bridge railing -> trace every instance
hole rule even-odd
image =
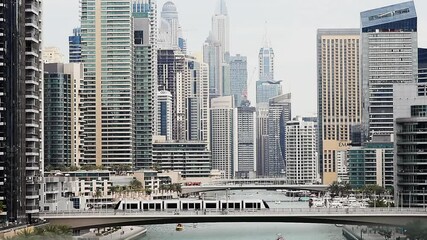
[[[273,209],[257,210],[234,210],[230,209],[220,210],[215,209],[211,210],[190,210],[176,211],[172,210],[154,211],[128,210],[116,210],[108,209],[100,210],[72,211],[42,212],[38,215],[41,217],[70,216],[90,216],[133,215],[159,216],[178,215],[188,216],[197,215],[254,215],[271,215],[269,216],[278,215],[302,215],[306,214],[315,215],[327,215],[329,214],[334,215],[341,214],[364,215],[385,215],[400,214],[404,215],[413,214],[425,214],[427,217],[427,210],[422,208],[271,208]]]

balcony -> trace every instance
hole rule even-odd
[[[39,14],[39,7],[37,3],[35,2],[31,3],[33,4],[26,4],[25,7],[25,11],[27,12],[31,12],[37,15]]]

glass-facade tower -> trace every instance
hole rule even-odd
[[[363,123],[369,138],[374,134],[384,134],[388,135],[393,134],[393,84],[398,83],[410,83],[415,82],[415,77],[418,71],[417,52],[417,17],[415,9],[414,2],[411,1],[366,11],[360,13],[361,19],[361,68],[363,115]]]
[[[72,63],[74,62],[77,63],[81,62],[81,28],[74,28],[73,31],[73,35],[71,36],[69,36],[69,62]]]
[[[154,118],[156,109],[157,77],[157,10],[155,1],[148,0],[135,2],[133,4],[134,52],[134,97],[135,137],[135,161],[134,165],[136,169],[147,169],[152,167],[152,135],[156,132],[157,126]]]
[[[231,95],[233,95],[235,100],[235,106],[240,106],[241,103],[243,99],[242,98],[243,96],[247,97],[247,79],[248,75],[247,70],[247,58],[246,56],[242,56],[239,54],[235,55],[237,56],[231,56],[230,59],[230,85]]]
[[[103,165],[107,166],[117,164],[133,164],[134,160],[134,107],[133,102],[134,98],[133,73],[133,39],[129,36],[133,36],[132,21],[132,6],[130,0],[82,0],[81,32],[82,42],[82,61],[85,67],[84,76],[84,103],[85,111],[84,115],[85,125],[85,164],[95,165],[99,166]],[[107,12],[103,9],[113,9]]]

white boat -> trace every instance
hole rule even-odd
[[[276,201],[273,203],[278,204],[282,203],[280,202],[282,201]]]
[[[283,236],[281,234],[277,234],[277,236],[276,240],[285,240]]]

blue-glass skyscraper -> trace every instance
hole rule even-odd
[[[247,94],[247,58],[246,56],[242,56],[239,54],[235,55],[237,56],[231,56],[230,59],[230,75],[231,95],[233,95],[235,100],[235,106],[240,106],[242,100],[242,96]]]
[[[282,93],[281,81],[274,81],[274,52],[272,48],[271,49],[266,42],[265,46],[260,49],[259,54],[259,80],[256,84],[256,100],[257,104],[260,103],[268,103],[270,99],[279,95]]]
[[[75,63],[81,62],[81,29],[79,28],[74,28],[73,31],[73,35],[71,36],[69,36],[69,62],[72,63],[74,62]]]

